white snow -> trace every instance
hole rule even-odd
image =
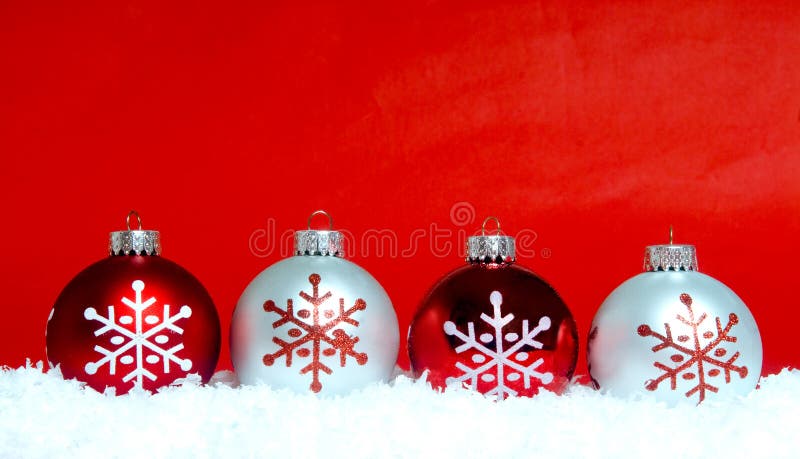
[[[625,400],[604,395],[582,386],[573,386],[563,397],[545,392],[533,398],[511,398],[500,403],[465,390],[432,391],[427,384],[400,376],[391,384],[375,385],[346,396],[324,398],[311,394],[298,395],[261,386],[231,387],[232,375],[227,372],[214,376],[218,382],[203,387],[190,383],[151,394],[137,390],[121,397],[98,393],[74,381],[64,381],[56,369],[45,373],[40,365],[0,371],[0,458],[77,457],[179,457],[194,458],[229,457],[346,458],[415,457],[504,458],[509,457],[797,457],[800,444],[796,431],[800,410],[800,370],[787,370],[761,380],[761,388],[744,397],[723,403],[710,399],[699,406],[688,404],[672,407],[644,400]]]

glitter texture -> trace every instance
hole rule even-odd
[[[274,336],[272,341],[280,347],[278,351],[263,355],[263,363],[267,366],[272,366],[278,357],[285,356],[286,367],[291,367],[293,354],[301,358],[312,357],[312,362],[300,369],[300,374],[312,373],[312,382],[309,387],[314,392],[319,392],[323,386],[319,379],[320,371],[331,375],[333,370],[321,361],[321,356],[331,357],[339,353],[340,367],[346,366],[348,356],[353,357],[358,365],[366,364],[368,357],[366,353],[355,352],[354,348],[359,339],[358,337],[350,337],[342,328],[335,328],[345,323],[357,328],[360,323],[350,317],[354,312],[366,309],[366,302],[362,299],[357,299],[352,307],[345,310],[343,297],[339,299],[338,315],[331,309],[320,310],[320,306],[332,297],[329,291],[320,297],[318,288],[321,278],[319,274],[312,274],[309,278],[312,288],[312,295],[300,291],[299,296],[312,306],[312,310],[304,309],[294,310],[293,300],[288,299],[286,310],[281,309],[271,300],[267,300],[263,305],[265,312],[278,314],[281,318],[272,324],[273,328],[278,328],[288,323],[297,327],[289,329],[288,334],[294,341],[288,342]],[[312,343],[312,350],[305,347],[307,343]],[[323,342],[332,347],[322,349]],[[321,321],[320,312],[328,322]],[[309,318],[313,319],[311,324],[304,322]]]
[[[704,401],[707,391],[717,393],[718,387],[708,383],[708,378],[718,377],[723,370],[725,382],[730,384],[731,372],[736,372],[742,379],[747,376],[748,370],[746,366],[737,366],[733,364],[741,354],[737,351],[727,361],[719,360],[729,352],[720,346],[723,342],[736,343],[737,338],[729,335],[730,331],[739,321],[737,315],[733,313],[729,314],[728,323],[723,327],[719,317],[716,318],[716,338],[711,330],[700,334],[698,329],[707,317],[705,312],[696,318],[692,305],[693,300],[688,293],[680,294],[680,301],[688,308],[688,319],[678,313],[677,320],[691,329],[693,335],[683,334],[674,338],[669,324],[664,324],[665,336],[655,332],[647,324],[640,325],[637,331],[641,337],[655,337],[662,342],[651,348],[654,353],[670,347],[679,352],[670,356],[670,360],[678,366],[673,368],[656,361],[653,366],[665,372],[660,376],[646,383],[646,388],[654,392],[664,380],[669,379],[671,390],[675,390],[678,376],[686,380],[697,380],[697,385],[686,392],[686,398],[698,393],[700,403]],[[708,341],[701,345],[701,339]],[[680,343],[688,343],[690,347]]]

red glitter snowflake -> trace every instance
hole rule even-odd
[[[330,357],[339,353],[341,367],[346,367],[347,356],[353,357],[358,365],[364,365],[368,358],[367,354],[356,352],[353,348],[360,338],[349,336],[342,328],[336,328],[342,324],[349,324],[355,327],[359,327],[359,322],[350,317],[354,312],[366,309],[366,302],[359,298],[351,308],[345,310],[344,299],[339,299],[338,316],[333,309],[320,310],[320,306],[333,296],[330,291],[319,297],[318,285],[321,281],[320,274],[310,274],[309,281],[312,285],[312,296],[302,291],[298,294],[301,298],[312,305],[311,309],[300,309],[295,312],[292,299],[288,299],[286,311],[280,308],[270,299],[263,304],[264,311],[277,313],[281,318],[273,323],[273,328],[278,328],[288,323],[295,327],[288,329],[288,335],[296,340],[289,342],[273,336],[273,342],[281,347],[277,352],[263,355],[263,363],[267,366],[272,366],[279,357],[284,356],[287,367],[291,367],[293,354],[304,359],[312,355],[312,361],[300,370],[300,374],[313,373],[310,388],[314,393],[323,389],[319,378],[320,372],[332,375],[332,369],[321,362],[321,356]],[[311,323],[305,322],[309,317],[313,318]],[[311,343],[311,350],[305,345]],[[324,344],[330,346],[322,349]],[[320,313],[325,317],[321,320]]]
[[[703,312],[697,319],[692,308],[692,298],[688,293],[680,294],[680,300],[688,309],[688,319],[678,314],[676,317],[679,322],[689,327],[691,334],[683,334],[674,339],[669,324],[664,323],[665,335],[658,334],[645,324],[638,326],[638,334],[643,337],[653,336],[662,342],[652,348],[653,353],[669,348],[679,351],[669,357],[677,365],[673,368],[656,361],[653,366],[665,372],[656,379],[647,381],[646,388],[654,392],[662,381],[669,379],[672,391],[676,389],[677,377],[681,377],[685,380],[697,380],[697,384],[685,393],[686,397],[699,393],[698,405],[705,399],[706,391],[718,392],[718,388],[708,382],[708,377],[714,378],[724,372],[725,384],[730,383],[731,373],[736,373],[743,379],[748,373],[747,367],[733,365],[740,355],[738,351],[725,361],[721,360],[728,351],[719,345],[724,342],[736,343],[737,338],[729,335],[730,331],[740,321],[735,313],[729,314],[728,322],[723,329],[719,316],[716,319],[716,335],[711,331],[699,332],[700,325],[708,316]],[[701,339],[709,341],[705,344],[701,344]]]

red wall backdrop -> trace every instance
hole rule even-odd
[[[731,286],[752,309],[763,330],[766,374],[800,362],[793,329],[800,321],[796,274],[800,229],[800,9],[792,2],[524,2],[520,1],[280,2],[141,1],[54,2],[0,1],[0,237],[2,241],[0,363],[13,366],[44,358],[44,329],[49,309],[62,287],[82,268],[105,256],[107,231],[121,229],[128,209],[140,210],[146,227],[161,230],[166,255],[200,277],[216,301],[226,332],[219,368],[230,368],[226,333],[237,297],[253,276],[282,257],[259,236],[252,251],[251,236],[302,228],[309,212],[322,207],[356,237],[371,229],[394,231],[401,252],[418,229],[427,233],[411,256],[355,247],[353,258],[381,281],[397,306],[403,336],[417,302],[438,277],[462,263],[456,251],[442,257],[443,241],[456,244],[487,215],[499,215],[506,230],[535,236],[523,262],[558,288],[578,319],[583,345],[593,313],[611,289],[640,270],[644,245],[666,242],[668,225],[676,226],[676,242],[697,244],[701,269]],[[450,217],[457,204],[468,223]],[[441,229],[455,232],[432,241]],[[583,352],[578,371],[586,371]]]

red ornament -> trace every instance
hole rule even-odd
[[[411,324],[408,344],[412,369],[418,377],[425,371],[429,372],[428,380],[434,387],[443,388],[448,384],[459,382],[482,393],[502,399],[509,395],[534,396],[542,387],[560,394],[569,382],[576,364],[578,347],[577,329],[571,313],[553,288],[528,269],[514,265],[514,239],[500,235],[488,236],[482,235],[468,238],[468,265],[455,270],[438,282],[423,301]]]
[[[122,394],[137,386],[153,391],[196,372],[205,382],[213,375],[220,349],[220,323],[212,299],[199,281],[187,271],[175,263],[160,257],[159,235],[156,231],[129,230],[111,233],[111,256],[90,266],[77,275],[61,292],[51,312],[46,331],[47,355],[51,366],[59,365],[65,379],[75,378],[102,392],[107,387],[114,387],[117,394]]]

